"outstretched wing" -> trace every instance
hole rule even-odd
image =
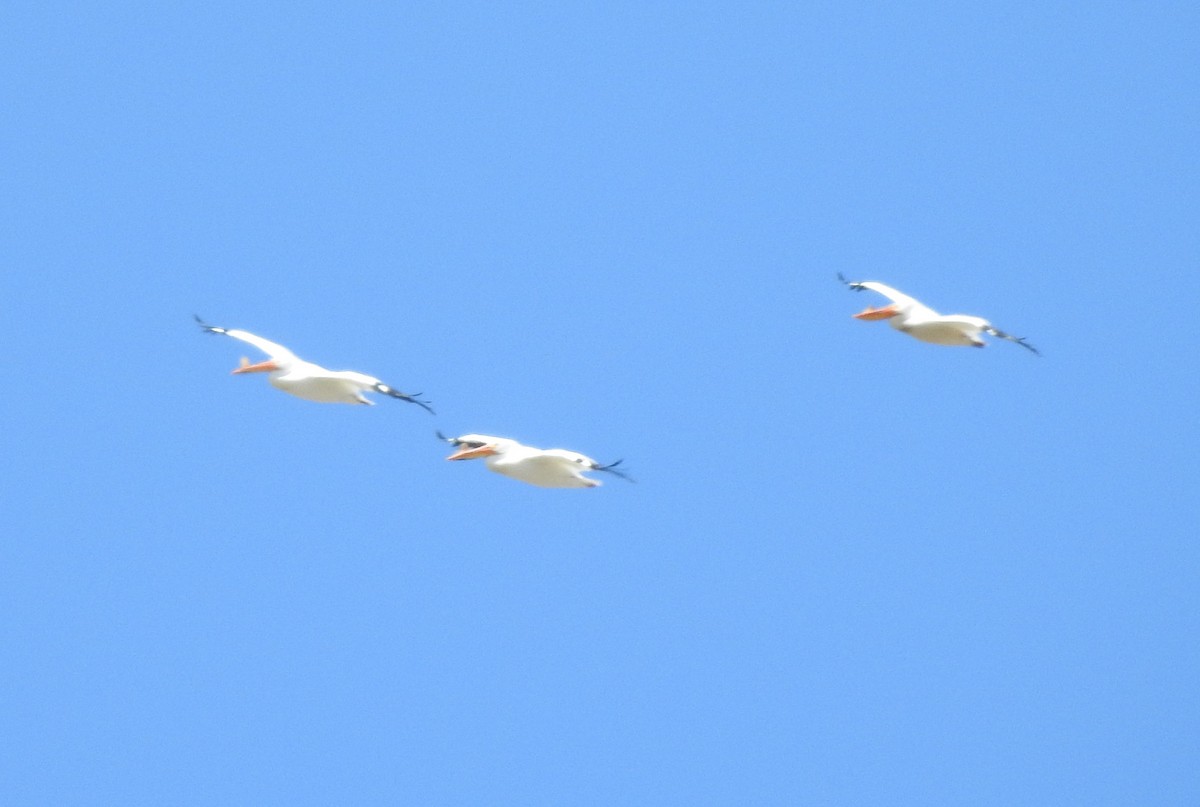
[[[225,335],[251,345],[266,353],[272,359],[278,361],[285,360],[298,361],[298,357],[285,347],[261,337],[243,330],[222,328],[205,323],[198,315],[193,315],[204,332]]]
[[[874,281],[849,281],[839,272],[838,279],[853,290],[858,291],[869,290],[880,294],[896,305],[907,310],[910,315],[938,316],[937,312],[910,296],[882,283]]]

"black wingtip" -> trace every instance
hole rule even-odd
[[[632,483],[637,482],[633,478],[622,470],[617,470],[616,467],[622,463],[624,459],[619,459],[606,465],[596,465],[592,470],[610,473]]]
[[[210,333],[219,334],[224,332],[224,329],[213,326],[205,321],[197,314],[193,314],[195,320],[205,333]]]
[[[421,400],[417,397],[423,393],[410,394],[402,392],[393,388],[386,384],[379,382],[373,387],[374,391],[384,395],[418,405],[426,410],[432,415],[436,415],[429,402]]]
[[[1025,337],[1017,337],[993,327],[989,327],[985,330],[990,335],[1013,342],[1025,348],[1030,351],[1038,357],[1042,356],[1041,352],[1036,348],[1027,342]]]
[[[838,280],[852,290],[859,291],[863,289],[861,282],[850,281],[845,277],[843,273],[839,271],[837,274]]]
[[[450,438],[445,436],[440,430],[435,430],[435,434],[438,439],[445,442],[450,444],[457,445],[458,441],[454,438]]]
[[[436,413],[431,406],[429,402],[421,400],[413,395],[407,395],[401,394],[394,396],[400,399],[420,406],[432,415],[436,415]]]

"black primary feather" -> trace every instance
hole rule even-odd
[[[1039,350],[1027,342],[1025,337],[1016,337],[993,327],[990,327],[986,329],[990,335],[1010,341],[1014,342],[1029,350],[1039,357],[1042,355]]]
[[[619,459],[606,465],[601,465],[597,464],[593,465],[592,470],[596,471],[607,472],[626,480],[630,482],[636,482],[633,478],[623,471],[616,469],[616,466],[622,463],[624,459]]]
[[[851,289],[857,291],[862,291],[865,289],[860,282],[854,282],[847,280],[841,272],[838,272],[837,276],[840,281]]]
[[[200,326],[205,333],[224,334],[226,333],[226,329],[210,325],[203,320],[196,314],[194,314],[194,319]]]
[[[429,404],[429,402],[423,401],[418,398],[421,393],[417,393],[412,395],[396,390],[385,384],[379,383],[373,388],[378,392],[400,400],[419,405],[431,414],[436,414]]]

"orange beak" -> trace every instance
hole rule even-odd
[[[883,320],[896,316],[900,313],[894,304],[879,308],[873,308],[869,307],[857,314],[852,316],[857,319],[870,321]]]
[[[247,359],[243,357],[240,366],[232,371],[231,374],[238,374],[260,372],[270,372],[280,369],[273,359],[254,364],[249,363]]]
[[[448,460],[462,460],[473,459],[492,455],[496,453],[495,449],[490,446],[482,446],[473,448],[469,447],[461,449],[446,458]]]

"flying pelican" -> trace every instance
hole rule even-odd
[[[240,366],[233,370],[232,374],[267,372],[270,384],[278,389],[306,400],[325,403],[374,404],[362,393],[375,392],[416,404],[433,414],[432,409],[426,401],[419,400],[417,396],[401,392],[368,375],[352,371],[332,371],[301,359],[285,347],[243,330],[221,328],[207,324],[197,314],[195,318],[204,332],[225,335],[254,346],[268,355],[268,360],[253,364],[243,357]]]
[[[870,307],[852,316],[857,319],[870,321],[887,319],[892,327],[925,342],[943,345],[985,347],[985,342],[979,337],[983,333],[1014,342],[1040,356],[1039,351],[1022,338],[1013,336],[996,328],[983,318],[964,315],[941,315],[918,301],[888,286],[874,281],[850,282],[839,272],[838,279],[854,291],[871,290],[885,296],[891,301],[889,305],[877,308]]]
[[[476,434],[469,434],[454,438],[449,438],[437,431],[438,438],[453,445],[458,449],[446,460],[465,460],[483,457],[488,470],[540,487],[549,488],[588,488],[600,486],[600,481],[583,476],[584,471],[601,471],[610,473],[630,481],[634,480],[616,468],[622,459],[604,466],[584,455],[563,449],[539,449],[524,445],[512,439]]]

